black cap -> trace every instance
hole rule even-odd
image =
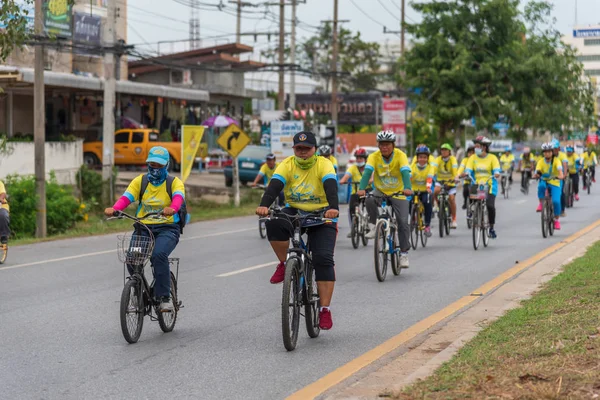
[[[303,131],[296,134],[293,139],[294,146],[299,145],[301,145],[311,147],[316,147],[316,138],[315,136],[312,132],[308,131]]]

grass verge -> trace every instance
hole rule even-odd
[[[394,395],[395,399],[591,399],[600,398],[600,271],[597,264],[600,257],[600,241],[588,249],[586,254],[565,267],[563,272],[555,277],[530,299],[523,302],[521,307],[510,311],[484,329],[449,361],[443,365],[430,377]]]
[[[12,239],[9,244],[11,247],[45,241],[107,234],[127,231],[131,229],[131,222],[128,220],[119,220],[105,221],[102,212],[90,213],[88,220],[77,222],[73,228],[64,233],[47,237],[43,239],[33,238],[29,237],[16,239]],[[227,204],[219,204],[214,202],[202,200],[188,204],[188,211],[191,216],[191,223],[224,218],[252,215],[260,201],[262,195],[262,191],[248,191],[241,200],[240,207],[235,207],[233,203]],[[128,207],[128,212],[132,213],[137,205]]]

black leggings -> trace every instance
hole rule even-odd
[[[469,184],[467,183],[463,183],[463,187],[462,191],[463,195],[463,204],[466,205],[467,201],[467,200],[469,197]]]
[[[488,212],[488,216],[489,224],[493,226],[495,224],[496,214],[495,201],[496,197],[492,194],[488,194],[487,196],[486,203]]]
[[[349,203],[349,208],[350,224],[353,217],[355,213],[355,209],[358,204],[359,204],[360,198],[357,194],[353,194],[350,196]]]
[[[577,173],[573,173],[575,174],[570,174],[571,182],[572,182],[573,192],[574,194],[578,194],[579,192],[579,174]]]
[[[531,171],[522,171],[521,176],[521,187],[524,188],[525,188],[526,182],[528,179],[531,179]]]
[[[316,281],[335,281],[334,258],[334,251],[337,235],[337,223],[326,224],[305,228],[308,235],[308,245],[312,254],[313,265],[315,269]],[[291,225],[285,220],[281,219],[266,221],[267,235],[269,241],[288,241],[293,235],[293,230]],[[281,211],[289,215],[295,215],[298,210],[291,208],[285,208]]]

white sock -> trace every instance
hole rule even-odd
[[[320,307],[320,310],[321,312],[325,310],[329,311],[330,309],[330,307]]]

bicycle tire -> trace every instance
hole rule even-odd
[[[400,248],[399,247],[399,243],[398,235],[396,231],[397,230],[392,229],[391,231],[392,239],[392,248],[394,249],[393,253],[390,254],[392,271],[395,276],[399,276],[401,271],[399,257],[399,252],[395,250]]]
[[[267,235],[266,232],[266,226],[264,221],[259,220],[258,222],[259,226],[259,234],[262,239],[265,239]]]
[[[554,232],[554,213],[553,206],[550,200],[548,200],[548,232],[550,236],[553,236]]]
[[[359,237],[360,235],[358,223],[358,218],[356,215],[352,217],[351,232],[351,242],[354,249],[357,249],[359,246]]]
[[[445,207],[443,196],[440,200],[438,216],[439,224],[439,234],[440,238],[443,238],[444,234],[444,222],[445,218],[444,211],[444,205]]]
[[[588,195],[591,194],[591,176],[588,180],[587,185],[587,191]]]
[[[470,218],[469,219],[469,214],[471,209],[471,205],[472,203],[470,200],[470,198],[467,198],[466,207],[467,205],[466,211],[466,215],[467,225],[468,229],[472,229],[472,214]]]
[[[451,217],[451,213],[449,207],[449,202],[445,200],[445,208],[444,213],[446,218],[444,220],[444,227],[446,236],[449,236],[450,234]]]
[[[157,310],[157,317],[161,330],[165,333],[171,332],[174,328],[177,320],[179,305],[178,306],[177,285],[176,280],[174,275],[171,271],[170,275],[171,281],[170,289],[172,301],[175,309],[171,312],[164,313]]]
[[[387,268],[388,254],[385,250],[386,244],[384,221],[380,220],[375,227],[376,231],[374,242],[374,260],[376,276],[379,282],[384,282],[386,277],[387,272]]]
[[[314,338],[318,337],[320,333],[319,320],[320,299],[318,295],[318,290],[316,284],[316,276],[312,264],[308,264],[306,270],[305,311],[305,319],[307,331],[310,338]]]
[[[5,245],[0,245],[0,265],[5,263],[8,253],[8,244],[3,244]]]
[[[287,351],[293,351],[296,346],[298,337],[300,313],[300,289],[299,260],[294,257],[287,260],[282,293],[282,333],[284,345]],[[293,296],[291,304],[290,302],[290,295]],[[292,309],[290,313],[290,308]]]
[[[363,246],[367,247],[369,240],[370,239],[366,237],[366,230],[363,226],[363,229],[361,231],[361,239]]]
[[[473,244],[474,250],[478,250],[478,249],[480,242],[481,236],[480,238],[481,232],[481,230],[479,226],[480,221],[479,220],[479,211],[480,205],[478,201],[475,205],[472,215],[472,230]]]
[[[547,219],[547,209],[546,200],[543,200],[541,216],[541,226],[543,239],[548,237],[548,233],[547,228],[548,228]]]
[[[482,210],[481,215],[481,235],[483,240],[484,247],[488,247],[490,238],[488,228],[489,230],[489,223],[488,216],[487,207],[481,207]]]
[[[122,334],[127,342],[131,344],[135,343],[138,341],[142,331],[145,312],[144,296],[142,282],[138,279],[133,278],[126,282],[121,295],[120,312],[120,318]],[[127,319],[132,314],[136,314],[136,318]],[[130,311],[130,305],[135,311]],[[132,304],[132,298],[134,299]],[[127,322],[132,321],[132,323]]]
[[[419,237],[419,224],[420,218],[418,210],[418,205],[413,204],[413,208],[410,223],[410,236],[411,246],[413,250],[417,249]]]
[[[425,248],[427,244],[428,238],[426,234],[425,233],[425,226],[424,219],[423,221],[424,216],[422,212],[419,212],[419,219],[422,220],[421,227],[424,229],[419,229],[420,231],[420,235],[422,247]]]

